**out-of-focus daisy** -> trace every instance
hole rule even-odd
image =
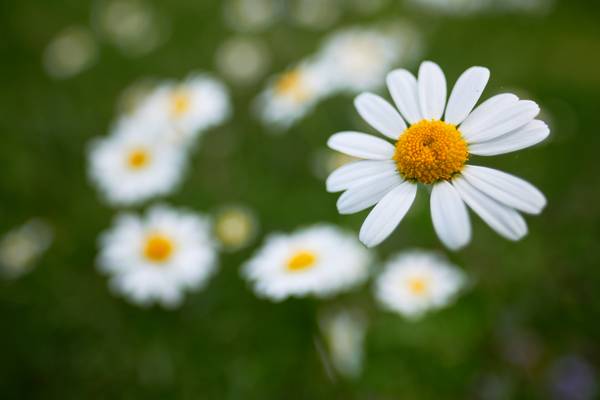
[[[268,237],[265,244],[243,267],[243,274],[252,282],[257,295],[279,301],[291,296],[302,296],[311,295],[322,297],[332,295],[364,281],[368,275],[368,268],[371,258],[369,252],[349,234],[333,226],[321,225],[300,230],[292,234],[274,234]]]
[[[188,142],[195,138],[201,132],[223,122],[230,114],[230,104],[228,91],[221,82],[205,74],[195,74],[180,83],[169,82],[158,86],[139,107],[132,118],[150,122],[160,125],[165,121],[173,127],[177,139],[182,142]]]
[[[457,81],[446,105],[446,79],[439,66],[431,62],[423,62],[419,70],[418,80],[407,70],[395,70],[387,76],[388,88],[400,112],[381,97],[365,92],[356,98],[355,105],[360,115],[372,126],[396,144],[364,133],[342,132],[333,135],[327,143],[332,149],[363,159],[334,171],[327,180],[327,189],[332,192],[345,191],[336,203],[341,214],[350,214],[375,206],[366,219],[360,231],[360,240],[368,246],[375,246],[387,238],[394,230],[412,205],[419,183],[431,187],[431,211],[434,228],[442,242],[451,249],[458,249],[466,245],[471,239],[471,226],[465,203],[500,235],[510,240],[518,240],[527,234],[527,225],[520,213],[539,214],[547,203],[542,193],[526,181],[498,170],[477,166],[466,165],[471,155],[489,156],[511,152],[531,146],[545,139],[550,131],[544,122],[535,119],[540,110],[537,104],[508,93],[497,95],[489,99],[473,110],[489,79],[489,70],[481,67],[473,67],[464,72]]]
[[[125,214],[118,217],[111,229],[103,234],[100,241],[101,248],[98,260],[99,268],[111,276],[110,285],[112,289],[140,305],[148,305],[157,302],[166,307],[173,307],[179,305],[185,291],[202,287],[213,273],[216,266],[216,246],[210,234],[211,229],[207,219],[199,215],[165,206],[153,206],[143,218],[130,214]]]
[[[50,76],[57,78],[68,78],[76,75],[93,65],[97,57],[98,51],[97,45],[91,33],[86,27],[69,27],[57,35],[48,45],[45,50],[43,60],[45,69]]]
[[[241,206],[227,206],[217,212],[214,219],[214,229],[216,238],[224,249],[232,251],[237,250],[246,246],[255,238],[258,228],[258,222],[253,212],[248,208]]]
[[[141,202],[155,196],[166,195],[176,188],[181,179],[186,159],[186,155],[182,148],[169,140],[170,128],[159,124],[145,123],[140,120],[128,120],[120,122],[111,136],[97,140],[92,143],[90,154],[90,176],[92,180],[101,190],[106,199],[112,204],[125,205]]]
[[[325,314],[320,321],[320,327],[326,340],[327,345],[331,361],[336,370],[345,377],[354,378],[361,374],[364,355],[363,345],[367,327],[366,317],[357,312],[348,310],[344,310],[333,313]]]
[[[414,5],[434,12],[455,15],[461,15],[488,12],[519,12],[542,13],[548,10],[553,5],[554,0],[456,0],[409,0]]]
[[[52,227],[42,220],[38,219],[32,219],[23,225],[16,228],[5,234],[0,241],[0,275],[10,279],[17,278],[28,272],[34,267],[36,262],[39,258],[48,248],[51,244],[53,239],[53,232]]]
[[[268,126],[283,129],[288,127],[308,113],[322,97],[329,92],[330,84],[327,74],[323,67],[323,63],[316,63],[311,60],[290,69],[271,80],[267,87],[258,97],[256,106],[259,117]]]
[[[350,28],[335,33],[328,38],[323,45],[319,55],[321,61],[326,67],[329,72],[329,78],[336,89],[348,91],[352,93],[373,89],[381,85],[384,79],[386,72],[390,70],[394,64],[398,62],[402,56],[406,46],[403,40],[402,36],[387,34],[379,30],[359,28]]]
[[[409,251],[395,256],[385,265],[384,270],[377,278],[375,286],[375,296],[384,307],[410,318],[417,318],[423,315],[428,310],[441,308],[449,304],[466,283],[466,278],[462,271],[435,253],[420,251]]]
[[[217,53],[217,57],[216,62],[222,74],[230,80],[238,84],[243,85],[253,83],[264,75],[270,63],[268,50],[264,44],[259,40],[244,36],[240,36],[228,40],[221,45]]]
[[[258,31],[268,28],[276,19],[278,12],[278,5],[276,0],[227,0],[223,2],[225,20],[232,29],[239,31]]]
[[[291,3],[290,10],[290,17],[298,24],[308,28],[318,30],[325,29],[333,25],[341,16],[343,5],[339,0],[296,0]]]
[[[125,54],[129,56],[139,56],[153,51],[167,39],[169,33],[168,24],[163,14],[154,9],[151,3],[144,0],[104,0],[96,3],[92,17],[95,26],[101,35],[116,46]]]

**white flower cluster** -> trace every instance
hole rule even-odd
[[[386,73],[393,65],[410,60],[418,51],[421,43],[416,31],[409,26],[401,24],[390,30],[375,28],[348,28],[333,33],[325,39],[317,53],[297,63],[286,71],[273,77],[256,99],[255,110],[259,118],[267,128],[277,131],[281,131],[291,126],[306,115],[322,100],[339,93],[349,93],[354,94],[364,90],[374,90],[382,84]]]

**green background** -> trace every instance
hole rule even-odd
[[[70,80],[54,80],[45,75],[40,58],[49,40],[66,26],[89,23],[92,2],[76,0],[7,1],[0,4],[0,81],[0,232],[5,232],[35,215],[47,219],[55,229],[55,242],[33,272],[16,281],[0,281],[0,398],[63,398],[365,399],[550,398],[551,370],[557,359],[574,354],[600,369],[599,157],[600,11],[593,1],[562,1],[546,16],[514,14],[447,17],[420,12],[393,0],[377,14],[366,17],[347,12],[335,27],[376,22],[401,17],[414,23],[425,36],[425,57],[439,62],[451,83],[470,65],[489,66],[493,75],[484,96],[518,87],[541,105],[552,136],[540,146],[503,156],[473,158],[473,163],[496,167],[531,181],[545,193],[550,204],[540,217],[528,218],[530,234],[519,243],[506,242],[474,216],[474,237],[470,247],[448,256],[471,275],[476,284],[452,306],[414,323],[375,307],[369,286],[329,301],[293,300],[275,304],[256,298],[239,275],[239,265],[252,254],[255,246],[232,254],[222,254],[220,271],[204,291],[189,295],[182,307],[174,311],[137,308],[109,294],[107,280],[94,269],[97,235],[108,227],[117,211],[104,205],[86,175],[86,145],[92,137],[105,134],[116,112],[116,100],[125,87],[140,77],[183,78],[193,69],[216,71],[214,55],[220,43],[234,34],[223,22],[221,1],[174,1],[154,3],[171,23],[171,38],[154,52],[130,59],[109,44],[101,44],[98,64]],[[329,221],[357,231],[366,213],[340,217],[335,210],[336,196],[325,192],[323,182],[310,172],[314,153],[323,147],[328,136],[341,129],[369,129],[357,119],[349,96],[339,96],[321,103],[318,109],[282,136],[267,135],[248,110],[251,101],[262,86],[261,82],[243,89],[232,87],[235,114],[227,124],[208,132],[195,152],[181,191],[165,199],[171,204],[209,213],[226,203],[240,202],[257,211],[262,234],[277,230],[289,231],[314,222]],[[351,306],[365,311],[369,321],[364,369],[357,380],[328,377],[314,345],[321,340],[316,318],[323,308]],[[258,35],[269,46],[275,72],[316,50],[325,33],[294,27],[284,19]],[[443,250],[432,229],[426,194],[422,193],[397,232],[376,250],[381,261],[398,251],[413,247]],[[481,392],[489,380],[498,383],[501,397],[484,397]]]

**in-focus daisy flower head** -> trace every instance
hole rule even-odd
[[[0,275],[7,278],[12,279],[18,278],[31,270],[44,252],[50,247],[54,236],[52,227],[46,222],[40,219],[33,219],[7,233],[0,239]]]
[[[329,92],[331,84],[324,64],[313,60],[309,60],[289,69],[285,72],[274,77],[269,83],[266,89],[259,95],[256,105],[256,110],[260,119],[268,126],[272,126],[279,129],[287,128],[307,114],[316,104],[319,100]]]
[[[89,153],[90,163],[89,171],[91,180],[99,187],[108,202],[115,205],[128,205],[137,203],[147,200],[152,197],[169,194],[176,188],[182,177],[186,159],[186,154],[181,147],[167,139],[171,134],[171,128],[160,124],[146,123],[138,119],[121,121],[116,127],[112,135],[93,142]]]
[[[161,124],[164,120],[174,128],[175,138],[181,142],[188,143],[201,132],[220,124],[230,116],[230,101],[228,91],[220,81],[206,74],[194,74],[181,82],[168,82],[158,86],[139,107],[134,118],[144,120],[157,121],[153,123]]]
[[[365,121],[393,142],[360,132],[340,132],[330,137],[328,144],[332,149],[363,159],[334,171],[327,180],[327,189],[332,192],[345,191],[336,203],[341,214],[355,213],[373,206],[360,231],[360,239],[366,246],[375,246],[387,238],[394,230],[412,205],[419,184],[431,187],[430,207],[434,228],[441,241],[450,249],[459,249],[467,244],[471,237],[471,226],[465,203],[498,234],[510,240],[519,240],[527,234],[527,224],[520,213],[539,214],[545,206],[546,200],[542,193],[526,181],[495,169],[466,164],[472,155],[488,156],[512,152],[534,145],[547,137],[550,131],[545,123],[535,119],[540,110],[537,104],[508,93],[496,95],[474,108],[490,78],[488,68],[473,67],[464,72],[457,81],[446,104],[446,79],[440,67],[432,62],[423,62],[420,67],[417,80],[408,70],[396,70],[387,75],[388,88],[399,111],[384,99],[371,93],[363,93],[356,98],[355,106]]]
[[[216,213],[214,220],[214,230],[216,238],[223,248],[230,251],[234,251],[247,246],[255,239],[258,229],[258,222],[256,216],[249,208],[242,206],[225,206]]]
[[[377,278],[375,285],[375,295],[378,300],[385,308],[413,319],[420,317],[429,310],[442,308],[449,304],[466,284],[467,280],[463,272],[436,253],[417,250],[413,250],[398,254],[385,264],[383,272]]]
[[[173,307],[179,305],[183,298],[185,291],[202,287],[213,273],[216,266],[216,246],[211,236],[210,224],[206,218],[197,214],[172,208],[160,204],[151,208],[144,217],[128,214],[118,216],[112,228],[101,236],[98,263],[100,269],[111,276],[110,285],[113,290],[125,296],[133,302],[142,305],[149,305],[156,302],[166,307]]]
[[[324,42],[320,54],[321,61],[329,71],[330,78],[337,89],[354,93],[379,87],[384,79],[385,75],[400,58],[403,54],[404,42],[396,35],[391,35],[375,29],[355,28],[349,28],[334,33]]]
[[[309,295],[324,297],[333,295],[363,282],[368,276],[371,257],[369,252],[350,234],[336,227],[327,225],[318,225],[296,231],[291,234],[274,234],[268,237],[264,246],[243,266],[243,274],[253,284],[256,295],[276,301],[280,301],[288,297],[301,297]]]

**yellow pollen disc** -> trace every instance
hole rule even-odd
[[[432,184],[441,180],[449,180],[461,172],[468,158],[468,147],[466,142],[455,126],[438,120],[423,120],[411,126],[402,134],[397,142],[394,157],[398,170],[405,179],[420,182],[426,184]]]
[[[151,156],[150,156],[149,152],[144,149],[135,149],[129,153],[127,160],[127,164],[130,168],[135,170],[140,169],[148,165],[150,161]]]
[[[304,101],[309,95],[307,91],[303,86],[303,81],[301,72],[297,70],[292,70],[282,75],[275,84],[275,90],[279,95],[288,96],[298,102]]]
[[[147,237],[143,252],[145,257],[151,262],[160,263],[167,261],[172,255],[174,249],[174,245],[172,241],[167,237],[163,235],[159,234],[152,234]]]
[[[171,95],[171,114],[176,117],[179,117],[186,113],[191,107],[191,100],[189,95],[184,91],[180,90]]]
[[[413,278],[409,280],[408,285],[409,290],[413,295],[417,295],[418,296],[423,295],[427,292],[428,288],[428,284],[425,278]]]
[[[291,271],[300,271],[308,269],[314,266],[317,258],[316,254],[310,251],[299,251],[293,255],[287,262],[287,269]]]

